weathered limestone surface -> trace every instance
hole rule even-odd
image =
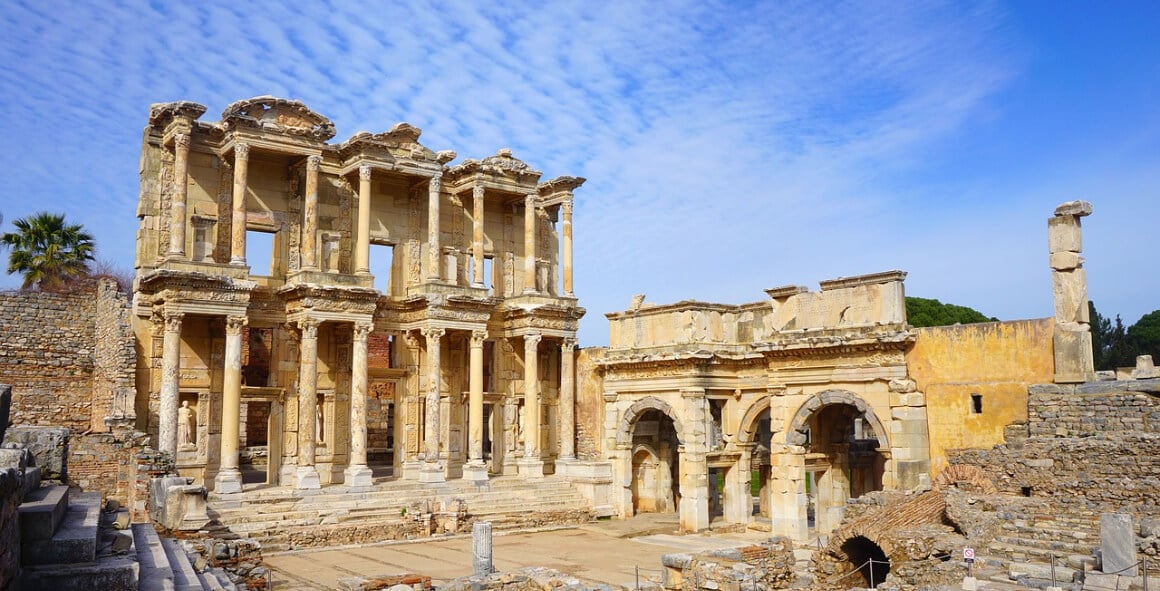
[[[1086,275],[1083,268],[1081,218],[1092,213],[1092,204],[1082,201],[1070,201],[1062,204],[1056,208],[1054,216],[1048,222],[1049,260],[1052,272],[1055,318],[1054,348],[1055,352],[1055,382],[1060,383],[1073,383],[1093,380],[1095,376],[1091,348],[1091,337],[1089,324]]]

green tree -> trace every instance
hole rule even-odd
[[[905,297],[905,303],[908,323],[913,326],[918,327],[941,326],[957,324],[965,324],[996,321],[999,319],[992,317],[987,317],[978,311],[968,307],[951,304],[945,304],[936,299],[932,299],[913,297]]]
[[[1154,362],[1160,362],[1160,310],[1156,310],[1142,316],[1136,323],[1127,329],[1127,336],[1135,347],[1137,354],[1142,355],[1152,355]]]
[[[1098,312],[1093,301],[1088,300],[1089,318],[1091,335],[1093,363],[1096,370],[1115,369],[1107,366],[1107,358],[1112,330],[1111,320]]]
[[[1135,359],[1138,353],[1137,347],[1128,334],[1128,330],[1123,324],[1121,317],[1117,315],[1114,320],[1111,331],[1108,333],[1102,367],[1097,366],[1097,369],[1113,370],[1119,367],[1131,367],[1135,365]]]
[[[86,276],[89,270],[88,263],[93,260],[95,246],[92,236],[84,232],[80,224],[66,224],[63,215],[41,212],[25,218],[16,219],[13,223],[17,231],[2,234],[0,243],[10,248],[8,274],[22,273],[24,289],[35,287],[42,290],[58,289],[73,279]]]

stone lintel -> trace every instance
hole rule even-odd
[[[828,291],[836,289],[849,288],[866,285],[871,285],[895,282],[903,282],[908,272],[900,270],[891,270],[889,271],[826,280],[819,282],[821,291]]]
[[[808,287],[797,285],[788,285],[764,290],[767,295],[772,299],[784,299],[799,294],[809,292]]]

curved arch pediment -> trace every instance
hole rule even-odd
[[[655,396],[648,396],[633,403],[622,415],[616,433],[616,443],[621,446],[631,446],[635,424],[641,415],[650,410],[656,410],[664,414],[671,419],[680,445],[686,445],[686,436],[683,426],[674,410],[667,402]]]
[[[870,423],[881,449],[886,450],[890,449],[890,444],[885,427],[868,403],[856,394],[847,390],[831,389],[817,393],[801,405],[791,420],[786,432],[786,444],[791,445],[804,445],[806,440],[806,428],[809,417],[823,408],[832,405],[844,405],[851,406],[864,415]]]
[[[260,96],[234,102],[227,106],[222,114],[221,121],[228,126],[270,129],[290,135],[306,137],[324,142],[335,136],[335,126],[328,118],[308,108],[300,101],[267,96]]]

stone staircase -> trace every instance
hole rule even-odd
[[[978,563],[979,578],[1004,583],[1016,582],[1029,587],[1045,587],[1051,583],[1052,559],[1054,555],[1055,579],[1058,585],[1065,588],[1072,586],[1077,590],[1081,571],[1091,571],[1095,566],[1095,553],[1100,543],[1098,514],[1080,510],[1065,511],[1055,505],[1050,513],[1030,507],[1026,510],[1003,513],[1002,530],[985,549],[978,549],[979,558]]]
[[[118,527],[128,527],[128,514],[124,510],[108,512],[102,511],[101,493],[74,493],[65,485],[47,485],[29,491],[18,510],[22,567],[19,582],[21,591],[65,591],[97,589],[108,590],[188,591],[199,590],[232,591],[237,589],[222,572],[214,569],[195,570],[190,558],[174,539],[160,538],[151,524],[135,524],[127,531]]]
[[[369,488],[352,489],[339,485],[313,490],[298,490],[286,487],[262,488],[231,494],[210,493],[208,514],[217,521],[212,535],[254,539],[261,543],[264,555],[308,547],[366,543],[430,535],[434,531],[423,531],[415,526],[417,520],[424,519],[422,506],[435,507],[431,511],[445,513],[459,501],[466,505],[466,520],[491,521],[495,530],[578,524],[589,521],[590,502],[564,478],[554,476],[533,480],[508,476],[494,478],[480,487],[469,481],[456,480],[434,485],[402,480],[382,481]]]

